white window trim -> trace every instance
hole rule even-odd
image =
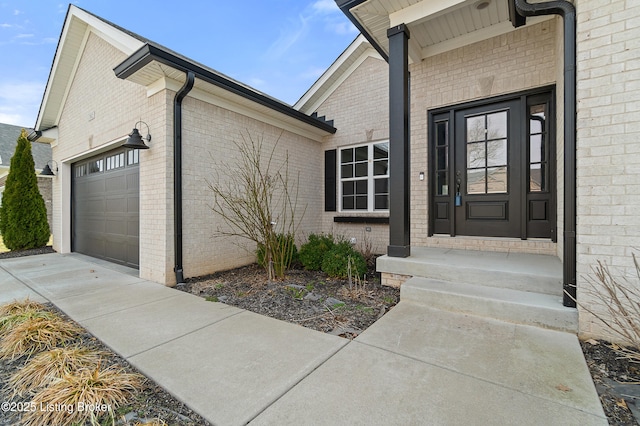
[[[384,178],[389,179],[389,158],[387,157],[388,162],[387,175],[378,175],[374,176],[374,146],[380,144],[389,143],[389,139],[370,142],[338,147],[337,157],[338,181],[338,192],[339,212],[344,213],[388,213],[390,209],[375,209],[375,179]],[[367,201],[368,205],[366,210],[362,209],[343,209],[343,181],[354,181],[363,180],[363,178],[342,178],[342,150],[347,149],[355,149],[364,146],[368,147],[367,189]]]

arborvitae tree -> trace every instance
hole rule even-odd
[[[2,198],[2,206],[0,210],[0,230],[5,246],[11,250],[22,250],[46,246],[50,236],[50,231],[47,220],[46,206],[37,186],[37,179],[30,141],[28,140],[26,131],[23,129],[17,141],[16,149],[10,163],[10,168]]]

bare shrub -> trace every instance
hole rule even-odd
[[[579,306],[599,320],[607,329],[620,339],[620,343],[626,346],[617,346],[613,348],[623,356],[634,362],[640,362],[640,265],[636,256],[632,254],[633,261],[636,271],[637,280],[614,276],[606,263],[600,262],[593,268],[594,274],[586,277],[591,287],[582,290],[588,295],[599,301],[601,306],[605,307],[605,313],[600,313],[587,304],[576,301]]]
[[[238,163],[220,165],[216,182],[209,182],[209,187],[213,193],[214,199],[210,209],[222,218],[226,225],[226,229],[218,229],[218,235],[225,237],[237,237],[253,242],[264,251],[264,263],[270,280],[275,276],[281,278],[290,265],[292,246],[295,242],[295,235],[306,210],[298,208],[298,177],[290,177],[288,153],[284,154],[284,160],[278,161],[276,151],[280,137],[276,140],[272,150],[264,155],[263,138],[255,138],[249,135],[241,135],[243,141],[234,143],[239,154]]]

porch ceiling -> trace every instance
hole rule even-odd
[[[407,25],[410,31],[409,54],[411,61],[418,62],[425,58],[472,43],[500,35],[515,30],[509,19],[509,9],[508,0],[367,0],[351,8],[350,12],[375,40],[384,52],[388,54],[388,46],[387,29],[402,24]],[[551,17],[529,18],[528,23],[532,24]]]

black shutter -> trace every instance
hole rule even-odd
[[[325,211],[329,212],[333,212],[337,211],[337,187],[336,183],[337,177],[337,150],[326,150],[325,153]]]

